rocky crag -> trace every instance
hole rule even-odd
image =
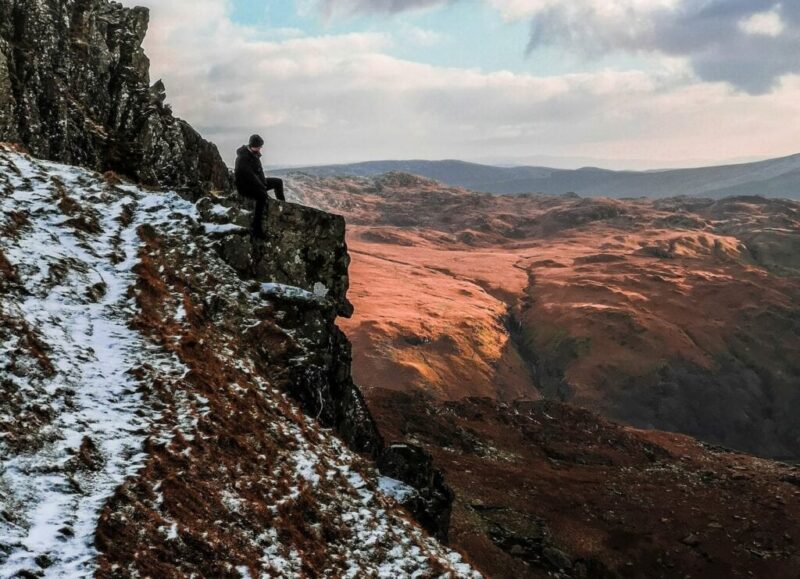
[[[229,172],[214,145],[206,141],[184,121],[175,118],[165,100],[165,88],[161,81],[150,84],[149,61],[141,46],[148,27],[149,13],[143,8],[127,9],[118,3],[105,0],[4,0],[0,5],[0,141],[21,143],[35,156],[103,171],[112,170],[141,182],[197,192],[230,187]]]
[[[342,217],[303,206],[269,200],[266,221],[267,239],[255,243],[249,235],[252,206],[234,195],[224,198],[203,197],[197,204],[212,239],[211,245],[220,257],[233,268],[240,279],[262,284],[274,303],[281,305],[280,317],[311,354],[301,357],[288,357],[283,349],[262,352],[265,359],[276,363],[270,374],[275,382],[299,403],[304,411],[326,427],[334,428],[353,450],[367,455],[376,461],[382,473],[412,486],[417,491],[402,502],[426,529],[440,539],[446,540],[453,496],[429,454],[412,444],[386,446],[360,391],[352,379],[352,350],[350,342],[336,324],[337,316],[351,317],[354,308],[347,298],[349,255],[344,241],[345,223]]]

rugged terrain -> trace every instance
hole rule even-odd
[[[634,200],[620,201],[532,195],[503,197],[474,193],[404,174],[390,174],[373,179],[292,176],[293,197],[347,216],[355,315],[342,325],[354,344],[354,374],[387,442],[412,442],[430,451],[456,493],[450,539],[491,576],[662,577],[798,576],[794,513],[798,507],[797,469],[665,432],[635,430],[604,421],[597,412],[624,424],[690,434],[706,441],[767,456],[798,458],[798,350],[800,343],[798,256],[800,204],[763,198]]]
[[[353,257],[351,298],[358,313],[343,325],[354,343],[355,375],[358,383],[406,391],[421,391],[444,400],[478,395],[503,400],[548,398],[574,403],[630,425],[689,433],[704,440],[766,456],[790,458],[800,457],[800,421],[792,410],[800,400],[800,319],[797,305],[800,301],[800,203],[759,198],[634,200],[583,199],[576,196],[493,196],[444,187],[431,181],[398,173],[374,179],[295,177],[294,194],[305,202],[342,213],[348,220],[348,243]]]
[[[499,403],[483,397],[447,402],[428,401],[421,395],[374,389],[369,395],[369,403],[387,440],[412,440],[430,451],[456,493],[450,534],[451,544],[466,552],[480,569],[493,578],[554,577],[595,579],[608,577],[655,578],[695,577],[700,578],[765,577],[795,578],[800,574],[800,552],[798,548],[800,501],[800,469],[706,445],[683,435],[621,427],[575,406],[549,401]]]
[[[204,198],[194,205],[172,192],[152,191],[83,169],[41,161],[3,147],[0,151],[0,282],[1,392],[0,405],[0,574],[4,577],[111,577],[392,576],[475,575],[459,555],[440,546],[399,507],[400,500],[422,513],[429,527],[450,516],[428,508],[436,485],[422,480],[418,490],[398,480],[379,476],[369,457],[379,457],[385,472],[415,465],[424,473],[425,460],[401,461],[406,446],[386,450],[350,377],[346,342],[332,322],[345,309],[346,269],[342,219],[310,209],[278,205],[270,216],[288,234],[302,222],[303,235],[280,249],[298,258],[270,272],[273,239],[252,248],[236,221],[250,218],[233,200]],[[245,279],[225,260],[234,238],[260,268]]]

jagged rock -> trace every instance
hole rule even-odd
[[[555,570],[568,570],[573,567],[573,563],[570,557],[560,550],[552,547],[545,547],[543,550],[543,557]]]
[[[204,197],[195,204],[204,219],[223,232],[215,246],[220,256],[246,280],[254,280],[262,284],[262,294],[273,303],[284,325],[305,345],[305,351],[295,356],[289,371],[276,379],[292,397],[298,400],[306,413],[317,418],[322,425],[335,429],[351,448],[377,458],[383,447],[383,442],[359,389],[353,382],[351,371],[352,352],[349,340],[335,324],[337,316],[350,316],[354,310],[346,295],[349,286],[348,269],[350,261],[345,240],[345,223],[342,217],[300,205],[269,200],[265,229],[266,239],[256,240],[240,228],[250,223],[254,203],[235,194],[219,198]]]
[[[345,240],[345,220],[340,216],[303,206],[270,200],[265,225],[266,239],[255,241],[245,236],[228,236],[219,246],[220,255],[237,270],[240,275],[266,282],[275,282],[299,287],[326,297],[335,304],[338,315],[350,317],[354,309],[346,296],[349,285],[348,268],[350,261]],[[252,206],[252,202],[235,196],[229,202],[248,209]],[[235,225],[243,225],[239,220]],[[248,216],[244,222],[249,223]]]
[[[697,535],[691,534],[681,540],[682,543],[688,546],[694,547],[698,546],[701,542]]]
[[[421,525],[440,540],[447,541],[454,492],[446,485],[442,473],[434,466],[432,456],[425,450],[412,444],[393,444],[384,450],[378,461],[379,470],[387,476],[406,483],[417,490],[418,494],[411,496],[404,504],[412,513]]]
[[[166,98],[166,89],[163,82],[160,78],[150,89],[150,95],[153,102],[158,106],[163,106],[165,102]]]
[[[230,173],[214,145],[206,141],[185,122],[172,116],[169,107],[164,106],[165,90],[160,80],[150,87],[148,59],[141,46],[148,26],[149,12],[144,8],[128,8],[107,0],[49,1],[13,0],[0,3],[0,141],[21,142],[36,156],[104,171],[112,170],[140,181],[195,192],[212,189],[227,190],[231,188]]]
[[[352,358],[350,342],[335,324],[337,304],[326,299],[315,299],[314,293],[306,292],[307,297],[286,292],[270,292],[265,296],[276,306],[272,314],[280,318],[283,329],[291,332],[296,340],[303,345],[303,351],[292,356],[288,372],[274,378],[292,397],[298,401],[306,414],[313,416],[325,427],[334,428],[353,450],[377,457],[383,447],[383,442],[359,389],[353,382],[350,369]],[[280,357],[286,358],[286,354],[281,352]]]

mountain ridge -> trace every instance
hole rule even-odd
[[[420,160],[398,161],[372,161],[350,164],[316,166],[274,170],[274,174],[285,175],[304,173],[317,176],[355,176],[372,177],[391,172],[403,172],[437,180],[444,184],[481,192],[500,194],[517,194],[528,193],[559,194],[574,193],[585,196],[605,196],[614,198],[647,197],[703,196],[717,198],[728,196],[749,194],[776,197],[800,198],[800,153],[782,157],[749,163],[739,163],[698,168],[643,171],[618,171],[592,167],[583,167],[575,170],[532,166],[500,167],[456,160],[428,161]]]

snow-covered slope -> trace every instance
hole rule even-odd
[[[266,340],[295,364],[313,356],[296,330],[280,327],[288,312],[274,303],[277,286],[245,285],[217,255],[195,207],[174,193],[143,190],[85,170],[37,160],[3,147],[0,151],[0,541],[0,578],[27,572],[46,577],[134,576],[380,576],[385,577],[478,576],[461,558],[426,535],[387,494],[414,492],[398,482],[380,478],[373,468],[310,418],[302,415],[272,382],[281,361],[262,352]],[[313,293],[281,288],[295,300],[315,301]]]

